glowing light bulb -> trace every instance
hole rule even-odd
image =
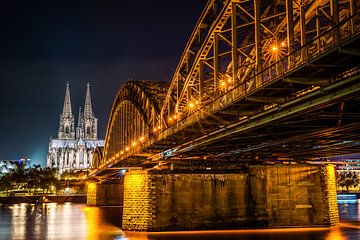
[[[125,151],[129,151],[130,148],[127,146],[126,148],[125,146]]]
[[[139,141],[140,139],[140,142],[142,142],[146,139],[144,137],[140,137]]]
[[[281,46],[284,47],[285,47],[285,42],[281,42]]]
[[[195,106],[196,105],[192,102],[190,102],[189,105],[190,108],[194,108]]]
[[[279,46],[273,45],[271,48],[271,49],[273,52],[277,52],[279,50],[278,47]]]
[[[120,154],[123,155],[124,153],[124,151],[120,151]]]
[[[132,143],[133,148],[134,147],[138,144],[134,141],[133,143]]]

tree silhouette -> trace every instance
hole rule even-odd
[[[360,179],[358,174],[354,172],[350,171],[345,171],[347,172],[338,172],[337,175],[337,183],[338,187],[345,188],[348,193],[350,187],[357,187],[360,183]]]

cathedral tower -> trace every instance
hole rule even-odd
[[[75,138],[74,117],[72,113],[71,101],[70,96],[69,83],[67,83],[66,86],[65,98],[64,100],[63,111],[61,115],[60,116],[60,124],[58,132],[58,138],[61,139],[71,139]]]
[[[84,110],[83,117],[83,122],[84,130],[83,128],[84,135],[84,139],[89,140],[97,140],[97,123],[98,119],[94,116],[93,112],[92,107],[90,92],[90,85],[91,84],[87,83],[87,88],[86,93]]]
[[[50,139],[47,161],[48,167],[57,168],[60,172],[69,171],[76,169],[88,169],[91,165],[93,153],[95,148],[104,146],[104,140],[98,140],[97,135],[97,119],[93,113],[90,92],[90,86],[88,82],[86,92],[84,112],[79,109],[78,121],[75,132],[74,124],[75,120],[72,112],[70,96],[69,83],[67,83],[66,88],[64,104],[62,113],[60,116],[60,126],[58,132],[58,139]]]

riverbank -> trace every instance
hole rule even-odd
[[[12,196],[0,197],[0,204],[7,204],[28,203],[42,203],[43,201],[43,197],[45,196],[47,200],[47,202],[62,203],[66,202],[81,203],[86,203],[86,194],[68,194],[66,195],[42,195],[16,196]]]

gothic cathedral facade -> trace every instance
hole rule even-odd
[[[79,112],[77,125],[75,128],[75,119],[72,111],[70,95],[69,83],[67,83],[66,88],[64,104],[62,113],[60,116],[60,123],[58,133],[56,139],[50,139],[47,160],[47,166],[51,168],[56,168],[61,172],[78,169],[88,169],[91,165],[93,153],[96,147],[102,147],[104,144],[104,140],[98,140],[97,133],[97,126],[98,120],[93,113],[90,92],[90,85],[87,83],[84,111],[82,112],[80,107]]]

